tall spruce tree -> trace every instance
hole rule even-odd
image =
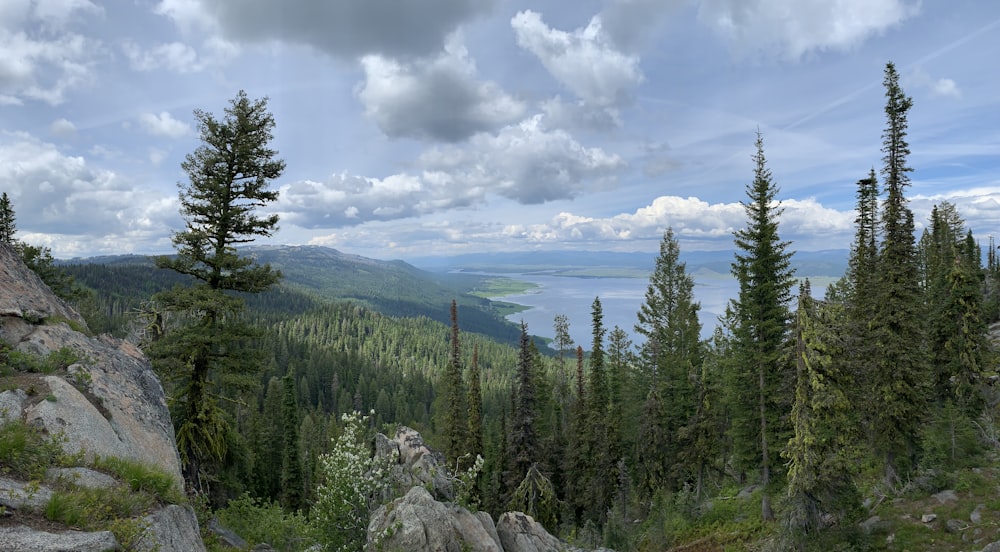
[[[479,363],[479,351],[478,344],[474,344],[472,359],[468,377],[468,391],[467,404],[468,430],[466,451],[473,459],[478,455],[484,455],[483,440],[483,404]]]
[[[536,455],[539,443],[536,431],[537,401],[533,369],[533,356],[531,352],[530,341],[526,324],[522,322],[516,381],[513,391],[510,431],[507,448],[508,456],[508,488],[516,489],[527,475],[529,470],[537,461]]]
[[[784,513],[787,536],[801,549],[829,549],[832,543],[818,538],[820,531],[827,528],[830,519],[835,519],[842,529],[856,527],[857,523],[851,523],[861,510],[859,496],[853,482],[854,470],[850,448],[856,440],[855,421],[851,416],[853,408],[848,391],[852,386],[851,374],[842,370],[834,358],[842,353],[838,332],[832,327],[824,306],[813,300],[808,280],[800,288],[794,327],[794,357],[796,373],[795,399],[791,411],[793,434],[787,443],[782,454],[787,460],[789,501]]]
[[[295,387],[295,376],[293,371],[282,377],[282,401],[283,439],[281,477],[281,487],[282,491],[281,502],[284,507],[291,511],[299,510],[304,504],[305,482],[300,453],[299,430],[300,422]]]
[[[12,246],[15,246],[16,222],[16,216],[11,202],[6,192],[3,192],[0,196],[0,243],[5,243]]]
[[[445,417],[444,423],[446,440],[445,445],[446,456],[452,461],[459,463],[468,442],[468,431],[469,425],[466,396],[466,388],[463,381],[463,370],[461,364],[459,330],[456,301],[452,300],[450,311],[451,321],[450,350],[448,363],[444,377]]]
[[[732,434],[738,461],[744,466],[753,466],[758,469],[762,488],[762,517],[766,520],[773,520],[769,486],[780,463],[778,455],[788,435],[786,416],[791,400],[784,384],[790,380],[790,371],[783,357],[783,351],[788,332],[790,291],[794,283],[793,271],[790,267],[791,252],[785,251],[790,243],[780,240],[777,224],[782,211],[776,200],[778,190],[767,167],[763,149],[763,138],[758,131],[753,159],[755,165],[754,180],[746,187],[748,201],[743,203],[748,225],[735,233],[736,257],[731,269],[739,284],[739,294],[734,303],[735,320],[734,347],[737,358],[732,376],[730,404],[732,411]]]
[[[275,123],[265,99],[251,100],[242,90],[230,103],[222,120],[205,111],[195,110],[202,144],[181,163],[190,181],[180,184],[181,212],[186,222],[185,229],[172,236],[177,256],[157,258],[157,265],[194,278],[195,284],[159,293],[154,297],[164,310],[182,313],[182,324],[154,343],[150,349],[156,367],[170,385],[172,410],[185,479],[192,490],[201,492],[203,470],[217,470],[227,454],[230,422],[220,403],[223,393],[256,385],[255,376],[262,367],[261,356],[251,342],[260,333],[242,319],[243,300],[231,292],[255,293],[266,290],[280,279],[280,272],[238,254],[235,246],[271,235],[277,227],[278,215],[259,216],[257,210],[276,200],[279,194],[268,187],[281,174],[285,165],[269,145]]]
[[[699,304],[693,300],[694,279],[686,272],[686,264],[680,261],[680,247],[672,229],[668,228],[662,238],[659,252],[645,295],[645,301],[640,307],[635,331],[647,339],[641,349],[642,366],[648,388],[656,388],[656,392],[646,398],[660,402],[663,416],[655,420],[644,420],[648,424],[660,424],[659,430],[668,442],[661,453],[654,457],[663,464],[657,471],[664,473],[667,478],[662,482],[675,491],[686,474],[686,466],[678,460],[689,443],[681,438],[693,435],[680,430],[691,421],[696,409],[696,393],[694,385],[702,364],[701,324],[698,318]]]
[[[605,351],[604,340],[607,330],[603,323],[603,307],[599,297],[595,297],[592,307],[592,341],[586,399],[586,424],[585,431],[587,442],[587,466],[585,476],[587,485],[584,491],[586,499],[585,515],[589,520],[603,524],[612,499],[616,481],[608,475],[612,473],[615,465],[610,444],[610,431],[609,416],[610,395],[609,382],[605,362]]]
[[[900,469],[913,467],[918,443],[918,432],[927,404],[927,366],[924,349],[921,315],[922,298],[919,279],[913,215],[907,205],[905,190],[909,183],[907,157],[910,152],[907,142],[907,114],[913,102],[901,89],[894,65],[890,62],[885,67],[886,125],[882,137],[883,166],[882,171],[886,193],[881,219],[883,236],[877,264],[877,280],[874,290],[874,310],[871,325],[872,336],[877,348],[874,358],[870,359],[872,400],[868,401],[870,438],[875,451],[883,458],[886,480],[892,483],[899,482]]]

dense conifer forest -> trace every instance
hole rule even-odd
[[[732,270],[740,289],[708,339],[703,339],[693,288],[676,233],[665,228],[642,308],[636,315],[636,344],[622,328],[605,328],[600,297],[591,303],[591,342],[571,343],[564,317],[554,319],[556,338],[550,349],[529,338],[531,327],[499,327],[472,304],[441,302],[428,317],[378,311],[379,300],[351,301],[350,293],[283,285],[275,273],[251,272],[267,282],[215,280],[220,296],[183,296],[213,275],[184,260],[199,237],[192,228],[177,234],[180,257],[157,261],[167,271],[143,262],[62,266],[82,291],[73,299],[94,330],[136,340],[148,348],[176,401],[190,400],[192,375],[165,360],[177,349],[194,345],[164,337],[191,325],[231,332],[229,344],[218,348],[233,357],[232,373],[206,377],[217,427],[192,434],[187,454],[189,484],[220,512],[239,499],[294,529],[296,516],[309,517],[322,476],[321,459],[344,429],[342,414],[371,412],[368,429],[392,433],[399,423],[415,428],[460,471],[475,467],[475,455],[483,457],[470,503],[495,515],[513,508],[530,513],[553,533],[577,544],[625,550],[737,550],[897,550],[884,534],[861,523],[874,514],[886,515],[895,498],[993,482],[1000,453],[1000,394],[995,387],[998,358],[988,328],[1000,318],[1000,253],[991,237],[971,235],[953,204],[939,203],[919,236],[906,197],[909,181],[907,115],[912,106],[891,63],[885,69],[886,116],[879,172],[860,167],[856,188],[857,218],[848,271],[819,298],[790,268],[796,245],[781,238],[781,192],[768,167],[764,135],[757,135],[743,200],[746,219],[734,236]],[[254,267],[225,257],[217,274],[230,278]],[[401,294],[423,302],[420,289],[408,289]],[[190,310],[192,300],[221,305]],[[177,402],[178,428],[188,422]],[[170,301],[189,310],[166,308]]]

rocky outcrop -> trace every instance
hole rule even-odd
[[[25,267],[11,247],[0,243],[0,342],[38,364],[13,375],[6,391],[0,393],[0,425],[20,420],[51,436],[57,436],[65,452],[79,456],[87,465],[95,456],[121,458],[157,467],[172,476],[179,491],[184,483],[164,391],[148,360],[134,345],[108,336],[88,337],[83,318],[48,289],[34,273]],[[0,477],[0,503],[16,513],[20,510],[40,511],[48,501],[53,485],[112,487],[119,484],[126,493],[127,486],[108,475],[82,467],[49,471],[44,482],[27,483]],[[147,528],[135,550],[205,550],[192,509],[171,504],[149,514],[143,521]],[[120,547],[111,533],[56,532],[9,525],[0,530],[0,550],[106,550]],[[75,362],[66,369],[67,358]]]
[[[0,306],[0,317],[13,317],[31,322],[35,322],[50,318],[61,318],[84,327],[86,321],[67,304],[52,293],[36,274],[25,266],[16,252],[8,244],[0,243]]]
[[[372,549],[401,550],[412,552],[460,552],[467,550],[486,552],[505,552],[499,541],[489,515],[477,517],[461,506],[436,501],[424,487],[415,486],[405,496],[377,509],[371,518],[368,529],[368,547]]]
[[[379,507],[371,516],[367,530],[367,550],[401,550],[419,552],[581,552],[548,533],[542,525],[527,515],[519,512],[504,513],[496,524],[488,513],[471,511],[451,502],[455,497],[454,480],[448,470],[443,456],[426,445],[417,431],[407,427],[399,427],[392,439],[380,434],[375,439],[374,454],[392,457],[396,462],[393,474],[397,496],[405,492],[403,496]]]
[[[508,512],[501,515],[497,523],[496,529],[505,552],[559,552],[569,549],[566,545],[547,532],[542,525],[529,516],[520,512]]]
[[[133,548],[138,552],[166,551],[170,550],[196,552],[202,552],[206,550],[200,535],[197,519],[193,510],[189,507],[177,505],[170,505],[144,518],[144,522],[149,525],[141,541]]]
[[[390,456],[394,459],[393,476],[394,484],[393,494],[398,496],[414,486],[422,486],[429,489],[435,498],[446,501],[454,499],[455,493],[452,480],[448,475],[448,469],[443,455],[427,446],[418,432],[406,426],[400,426],[391,440],[381,434],[376,435],[375,446],[375,454],[379,456]]]
[[[107,531],[93,532],[68,531],[60,532],[37,531],[26,527],[0,527],[0,552],[104,552],[108,550],[119,550],[119,545],[113,534]]]

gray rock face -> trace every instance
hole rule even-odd
[[[149,525],[145,535],[135,548],[139,552],[147,552],[173,550],[191,552],[205,552],[205,547],[201,538],[195,513],[191,508],[177,505],[170,505],[144,518]]]
[[[0,317],[15,317],[25,319],[30,321],[53,317],[63,318],[85,326],[83,318],[48,289],[38,276],[24,265],[16,251],[6,244],[0,242],[0,290],[5,290],[0,295]]]
[[[393,477],[397,484],[397,490],[401,492],[415,485],[431,487],[434,497],[446,501],[454,499],[455,493],[443,455],[431,449],[426,445],[417,431],[405,426],[400,426],[391,440],[380,434],[375,441],[376,454],[393,456],[396,460]]]
[[[113,534],[107,531],[95,532],[86,532],[70,531],[55,533],[34,530],[27,527],[0,527],[0,552],[102,552],[119,549],[119,545]]]
[[[20,379],[48,394],[44,400],[29,397],[22,389],[0,393],[0,422],[22,419],[54,436],[61,435],[63,449],[70,453],[83,452],[85,456],[117,457],[156,466],[172,476],[180,489],[183,481],[165,394],[147,359],[134,345],[106,336],[92,338],[71,328],[87,328],[83,319],[45,286],[8,245],[0,244],[0,339],[21,352],[42,357],[67,347],[80,361],[63,375],[20,374]],[[117,550],[119,546],[110,532],[44,532],[25,527],[0,527],[0,551],[91,551]],[[167,506],[145,517],[149,529],[136,550],[177,550],[201,552],[205,550],[193,510],[180,506]],[[0,478],[0,503],[10,508],[39,510],[46,505],[52,493],[48,487]],[[53,470],[46,476],[49,481],[61,479],[80,486],[103,486],[122,485],[111,477],[83,468]]]
[[[27,395],[24,390],[18,389],[5,391],[0,394],[0,425],[20,419],[24,405],[27,399]]]
[[[23,509],[35,511],[40,511],[45,508],[52,495],[51,489],[42,485],[26,483],[7,478],[0,477],[0,506],[11,508],[16,510]]]
[[[475,516],[467,510],[456,505],[437,502],[424,487],[414,486],[405,496],[379,508],[372,516],[368,528],[368,549],[405,550],[409,552],[460,552],[465,549],[480,552],[505,552],[496,536],[489,516]]]
[[[520,512],[508,512],[501,515],[497,523],[496,527],[504,552],[562,552],[568,548],[555,537],[548,533],[541,524],[535,521],[532,517]]]
[[[233,531],[221,525],[217,518],[212,518],[207,525],[208,530],[212,532],[216,537],[221,546],[243,550],[248,548],[248,543],[240,536]]]
[[[65,482],[82,487],[89,488],[111,488],[118,484],[117,480],[109,475],[86,468],[80,467],[73,467],[69,468],[52,468],[47,471],[46,475],[49,480]]]

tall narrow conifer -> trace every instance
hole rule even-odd
[[[791,402],[786,385],[791,375],[783,356],[783,350],[788,331],[790,290],[794,282],[787,242],[781,240],[778,233],[778,220],[782,211],[775,200],[778,190],[766,165],[763,149],[763,139],[758,131],[756,143],[754,180],[746,187],[748,201],[743,203],[748,225],[735,233],[735,243],[738,250],[732,270],[739,283],[739,294],[735,302],[734,351],[738,360],[734,367],[731,402],[733,416],[732,433],[738,459],[743,465],[757,467],[762,487],[762,517],[766,520],[773,519],[769,488],[774,472],[781,466],[778,454],[787,438],[788,430],[786,414]]]

